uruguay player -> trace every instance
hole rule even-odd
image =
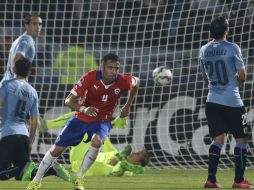
[[[13,79],[14,78],[14,74],[13,70],[15,62],[20,59],[25,58],[32,62],[34,58],[35,54],[35,43],[34,39],[39,36],[42,26],[42,21],[39,15],[35,14],[28,14],[24,19],[24,21],[26,32],[20,36],[13,42],[11,47],[9,51],[9,55],[7,65],[7,69],[1,82],[5,80]],[[0,140],[2,134],[1,130],[2,130],[0,126]]]
[[[112,128],[111,123],[113,113],[120,97],[128,91],[130,91],[127,101],[121,110],[120,117],[124,118],[124,117],[128,116],[132,102],[136,94],[137,94],[140,81],[136,77],[119,73],[120,61],[118,56],[110,53],[104,56],[100,70],[94,70],[84,74],[78,82],[73,88],[65,101],[66,105],[70,107],[72,110],[76,110],[75,116],[70,119],[52,147],[46,154],[41,162],[37,173],[33,181],[29,184],[28,189],[36,190],[40,185],[41,180],[46,170],[61,153],[69,146],[76,146],[81,142],[85,133],[88,133],[88,140],[91,141],[91,145],[84,157],[83,162],[77,176],[74,187],[75,190],[84,190],[83,183],[83,178],[86,172],[91,166],[97,158],[101,146],[108,135],[111,128]]]
[[[229,28],[228,20],[222,16],[212,19],[210,27],[210,33],[213,40],[209,42],[200,49],[200,59],[201,69],[204,79],[208,80],[209,84],[208,85],[209,90],[206,103],[206,110],[205,110],[209,128],[209,133],[213,141],[209,149],[208,177],[204,187],[207,188],[223,188],[216,180],[216,174],[221,150],[228,132],[232,133],[236,141],[236,145],[234,150],[235,162],[235,175],[234,182],[232,186],[234,188],[253,188],[254,186],[244,179],[244,175],[246,162],[247,142],[247,130],[246,113],[243,102],[239,93],[239,87],[245,80],[246,73],[244,64],[239,46],[226,40]]]
[[[27,76],[31,73],[32,63],[27,59],[23,59],[21,60],[17,60],[13,69],[13,70],[16,75],[15,79],[6,80],[1,83],[0,92],[0,111],[2,130],[2,138],[0,141],[0,150],[1,154],[0,159],[0,179],[5,180],[15,176],[17,180],[22,178],[22,171],[26,164],[26,163],[30,161],[30,153],[36,130],[40,123],[39,119],[38,100],[38,96],[36,91],[26,80]],[[29,133],[26,124],[26,119],[29,114],[31,121],[30,130]],[[14,167],[10,168],[13,163]]]
[[[15,78],[13,79],[2,81],[0,89],[0,111],[2,131],[2,138],[0,141],[0,150],[1,154],[0,159],[0,180],[7,180],[14,177],[18,180],[30,180],[34,177],[37,170],[34,163],[30,161],[30,153],[35,136],[36,130],[40,123],[39,119],[38,100],[38,96],[36,91],[27,81],[27,76],[31,73],[32,64],[28,59],[24,58],[16,61],[13,70],[15,74]],[[48,169],[46,176],[51,175],[55,175],[64,179],[65,180],[70,180],[69,172],[60,164],[56,164]],[[27,116],[30,116],[30,130],[27,129]]]
[[[39,35],[41,31],[42,25],[42,20],[40,16],[36,14],[28,14],[24,19],[24,21],[26,32],[17,38],[12,44],[11,48],[9,52],[9,56],[7,65],[7,69],[2,80],[8,80],[14,78],[13,68],[16,61],[22,58],[27,58],[31,62],[32,62],[35,56],[35,41],[34,41]]]

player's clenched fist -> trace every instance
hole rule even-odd
[[[93,107],[89,107],[81,106],[79,109],[79,111],[87,115],[92,117],[96,117],[99,110],[97,108]]]

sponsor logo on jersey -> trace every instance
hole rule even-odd
[[[121,89],[118,88],[114,89],[114,93],[117,94],[121,93],[120,92],[120,90]]]

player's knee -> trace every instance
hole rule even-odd
[[[60,156],[65,149],[65,147],[61,147],[55,146],[50,150],[50,153],[52,157],[56,157]]]
[[[95,134],[92,138],[91,145],[96,148],[100,148],[102,146],[103,142],[103,141],[100,136],[96,135]]]
[[[98,141],[95,140],[94,142],[93,140],[91,145],[96,148],[100,148],[102,144],[102,142]]]

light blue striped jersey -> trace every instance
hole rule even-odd
[[[0,98],[4,100],[4,102],[1,128],[2,128],[1,135],[3,137],[11,135],[19,134],[29,136],[28,131],[26,123],[27,116],[39,116],[38,103],[38,96],[36,91],[26,80],[10,79],[12,80],[7,80],[0,83]]]
[[[16,53],[20,53],[21,54],[32,62],[35,56],[35,42],[33,38],[25,33],[24,34],[18,37],[12,44],[11,48],[9,52],[9,56],[7,65],[7,69],[2,80],[2,81],[12,79],[14,78],[13,67],[14,67],[14,63],[13,63]]]
[[[220,42],[214,42],[212,41],[201,47],[199,59],[201,72],[207,74],[209,82],[208,86],[209,90],[207,98],[207,102],[210,102],[232,107],[239,107],[243,106],[243,102],[241,99],[239,92],[239,83],[236,77],[237,71],[245,68],[244,63],[242,57],[241,51],[238,45],[229,42],[225,40]]]

